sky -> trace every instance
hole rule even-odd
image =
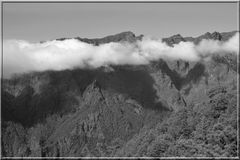
[[[198,36],[204,33],[217,31],[220,32],[238,30],[238,3],[3,3],[3,39],[19,39],[34,42],[49,40],[66,37],[70,38],[79,36],[83,38],[98,38],[126,31],[131,31],[138,35],[142,34],[160,38],[169,36],[180,33],[183,36]]]

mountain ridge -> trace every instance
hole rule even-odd
[[[209,39],[222,41],[226,41],[230,38],[236,33],[240,31],[220,32],[222,33],[215,31],[211,33],[210,32],[206,32],[205,34],[195,37],[183,37],[179,34],[176,34],[172,36],[165,38],[162,39],[162,41],[167,43],[168,45],[172,46],[173,44],[177,44],[180,42],[192,42],[196,44],[198,44],[201,40],[205,39]],[[113,42],[117,42],[126,41],[131,43],[136,41],[139,40],[143,40],[141,39],[145,36],[141,34],[142,35],[136,36],[133,32],[129,31],[125,31],[120,33],[108,36],[106,36],[102,38],[91,38],[93,39],[77,37],[73,38],[59,38],[55,40],[59,41],[63,41],[69,39],[74,39],[87,43],[95,45],[98,45]]]
[[[138,157],[171,157],[175,156],[196,157],[231,157],[237,155],[237,78],[238,74],[237,69],[237,54],[214,55],[209,61],[203,61],[194,62],[182,60],[170,60],[160,59],[145,65],[113,65],[105,66],[94,69],[82,69],[78,68],[54,71],[35,72],[17,75],[9,79],[3,79],[1,91],[2,152],[3,156],[12,157],[16,156],[31,157]],[[165,40],[171,45],[183,41],[197,41],[204,38],[223,40],[229,39],[234,32],[220,33],[205,33],[197,39],[185,38],[178,34]],[[112,41],[129,41],[133,42],[138,38],[133,33],[124,32],[123,36],[108,36],[104,39],[91,40],[78,38],[89,43],[96,45]]]

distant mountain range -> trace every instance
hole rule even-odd
[[[141,40],[143,36],[144,35],[136,36],[135,35],[135,34],[129,31],[125,32],[124,32],[117,34],[113,35],[104,37],[105,38],[98,38],[92,39],[76,37],[73,39],[76,39],[83,42],[91,44],[98,45],[106,43],[115,42],[125,41],[130,42],[135,42],[137,40]],[[62,38],[58,39],[55,39],[61,41],[68,39],[69,38]]]
[[[233,31],[231,32],[225,32],[221,33],[217,32],[210,33],[208,32],[200,36],[194,38],[192,37],[182,37],[180,34],[174,35],[168,38],[164,38],[163,41],[170,45],[175,44],[177,44],[182,41],[185,42],[195,42],[193,43],[198,44],[201,40],[205,39],[209,39],[222,41],[226,41],[230,38],[237,33],[237,31]]]
[[[201,40],[205,39],[209,39],[222,41],[226,41],[239,31],[224,32],[220,33],[215,31],[216,32],[210,33],[208,32],[204,34],[197,37],[183,37],[179,34],[177,34],[167,38],[162,38],[163,42],[165,42],[169,45],[172,46],[173,44],[177,44],[182,41],[185,42],[193,42],[196,44],[200,42]],[[124,32],[117,34],[113,35],[104,37],[105,38],[97,38],[93,39],[83,38],[78,37],[72,38],[83,42],[91,44],[98,45],[106,43],[115,42],[125,41],[130,42],[134,42],[138,40],[140,40],[145,36],[143,35],[136,36],[133,32],[129,31],[126,32]],[[72,39],[70,38],[60,38],[55,40],[62,41],[68,39]]]
[[[95,69],[77,69],[58,71],[47,71],[16,75],[10,79],[4,79],[2,84],[1,101],[2,144],[1,151],[3,156],[12,157],[16,156],[21,157],[182,157],[237,157],[237,79],[238,74],[237,54],[229,54],[214,55],[210,61],[201,61],[193,62],[181,60],[166,60],[162,59],[154,61],[147,65],[112,65]],[[211,39],[225,41],[234,35],[237,31],[220,33],[207,33],[195,38],[189,37],[183,37],[178,34],[162,40],[171,46],[182,41],[189,41],[197,43],[203,39]],[[91,44],[98,45],[105,43],[125,41],[132,42],[139,40],[144,36],[135,36],[131,31],[96,39],[91,39],[76,37],[75,39]],[[59,41],[63,41],[68,38],[60,38]]]

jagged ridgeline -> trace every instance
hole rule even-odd
[[[127,41],[128,42],[135,42],[137,40],[141,40],[143,36],[144,35],[136,36],[135,35],[135,34],[129,31],[125,32],[123,32],[118,34],[109,36],[102,38],[98,38],[92,39],[76,37],[73,39],[77,39],[77,40],[91,44],[97,45],[113,42]],[[71,39],[69,38],[60,38],[55,40],[63,41],[67,39]]]
[[[230,157],[237,156],[237,83],[237,54],[226,53],[212,56],[211,60],[205,61],[170,60],[160,59],[145,65],[110,65],[92,69],[76,69],[57,71],[34,72],[16,75],[9,79],[3,79],[1,99],[2,141],[2,155],[10,157],[16,156],[33,157],[83,157],[87,156],[100,157],[126,157],[130,156],[171,157],[183,156],[188,157]],[[210,39],[224,41],[229,40],[236,32],[221,33],[215,32],[205,34],[195,38],[178,35],[163,39],[169,46],[188,41],[198,44],[203,39]],[[122,41],[133,42],[141,40],[143,36],[136,36],[131,32],[124,32],[119,34],[97,39],[89,39],[76,37],[77,40],[95,45],[99,45],[111,42],[118,42]],[[59,41],[63,41],[67,38],[60,38]]]

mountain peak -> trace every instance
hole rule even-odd
[[[129,31],[124,31],[126,32],[122,32],[114,35],[107,36],[102,38],[95,38],[91,39],[78,37],[73,38],[83,42],[95,45],[97,46],[101,44],[113,42],[120,42],[124,41],[129,42],[131,43],[142,39],[143,35],[136,36],[133,32]],[[55,39],[59,41],[63,41],[70,38],[58,38],[60,39]]]
[[[173,44],[177,44],[181,42],[182,41],[187,41],[179,34],[175,34],[177,35],[174,35],[168,38],[163,38],[163,40],[162,41],[167,43],[168,45],[173,46]]]
[[[213,33],[207,32],[204,34],[197,37],[183,37],[179,34],[174,35],[168,38],[165,38],[162,40],[171,46],[173,46],[173,44],[177,44],[181,42],[181,41],[185,41],[194,42],[196,44],[198,44],[201,40],[205,39],[209,39],[222,41],[226,41],[232,37],[237,31],[227,32],[219,33],[221,32],[214,31]]]
[[[177,34],[170,37],[181,37],[181,38],[183,37],[179,34]]]
[[[196,44],[200,42],[201,40],[206,39],[211,39],[216,40],[225,41],[232,37],[237,31],[227,32],[220,33],[216,31],[212,32],[214,33],[207,32],[204,34],[197,37],[183,37],[179,34],[176,34],[172,36],[165,38],[162,39],[162,41],[167,43],[169,46],[173,46],[173,44],[177,44],[181,42],[181,41],[185,42],[188,41],[193,42]],[[131,31],[125,31],[112,35],[106,36],[102,38],[93,38],[93,39],[77,37],[73,38],[78,40],[80,40],[79,41],[91,44],[98,46],[98,45],[113,42],[128,42],[132,43],[137,41],[138,40],[142,40],[142,39],[144,35],[140,34],[142,35],[137,36]],[[71,38],[59,38],[55,40],[62,41],[63,41]]]
[[[217,40],[221,40],[222,39],[222,35],[218,32],[217,33],[216,31],[211,34],[212,39]]]
[[[119,35],[131,36],[135,37],[135,34],[131,31],[126,31],[119,33],[114,35],[114,36]]]
[[[210,32],[206,32],[204,35],[204,36],[208,37],[206,36],[211,36],[211,33]]]
[[[105,43],[116,42],[120,42],[124,41],[129,42],[131,43],[142,39],[142,35],[141,35],[137,37],[136,37],[134,33],[130,31],[125,31],[127,32],[123,32],[113,35],[107,36],[102,38],[98,38],[92,39],[76,37],[75,39],[76,39],[83,42],[89,43],[95,45],[103,44]]]

